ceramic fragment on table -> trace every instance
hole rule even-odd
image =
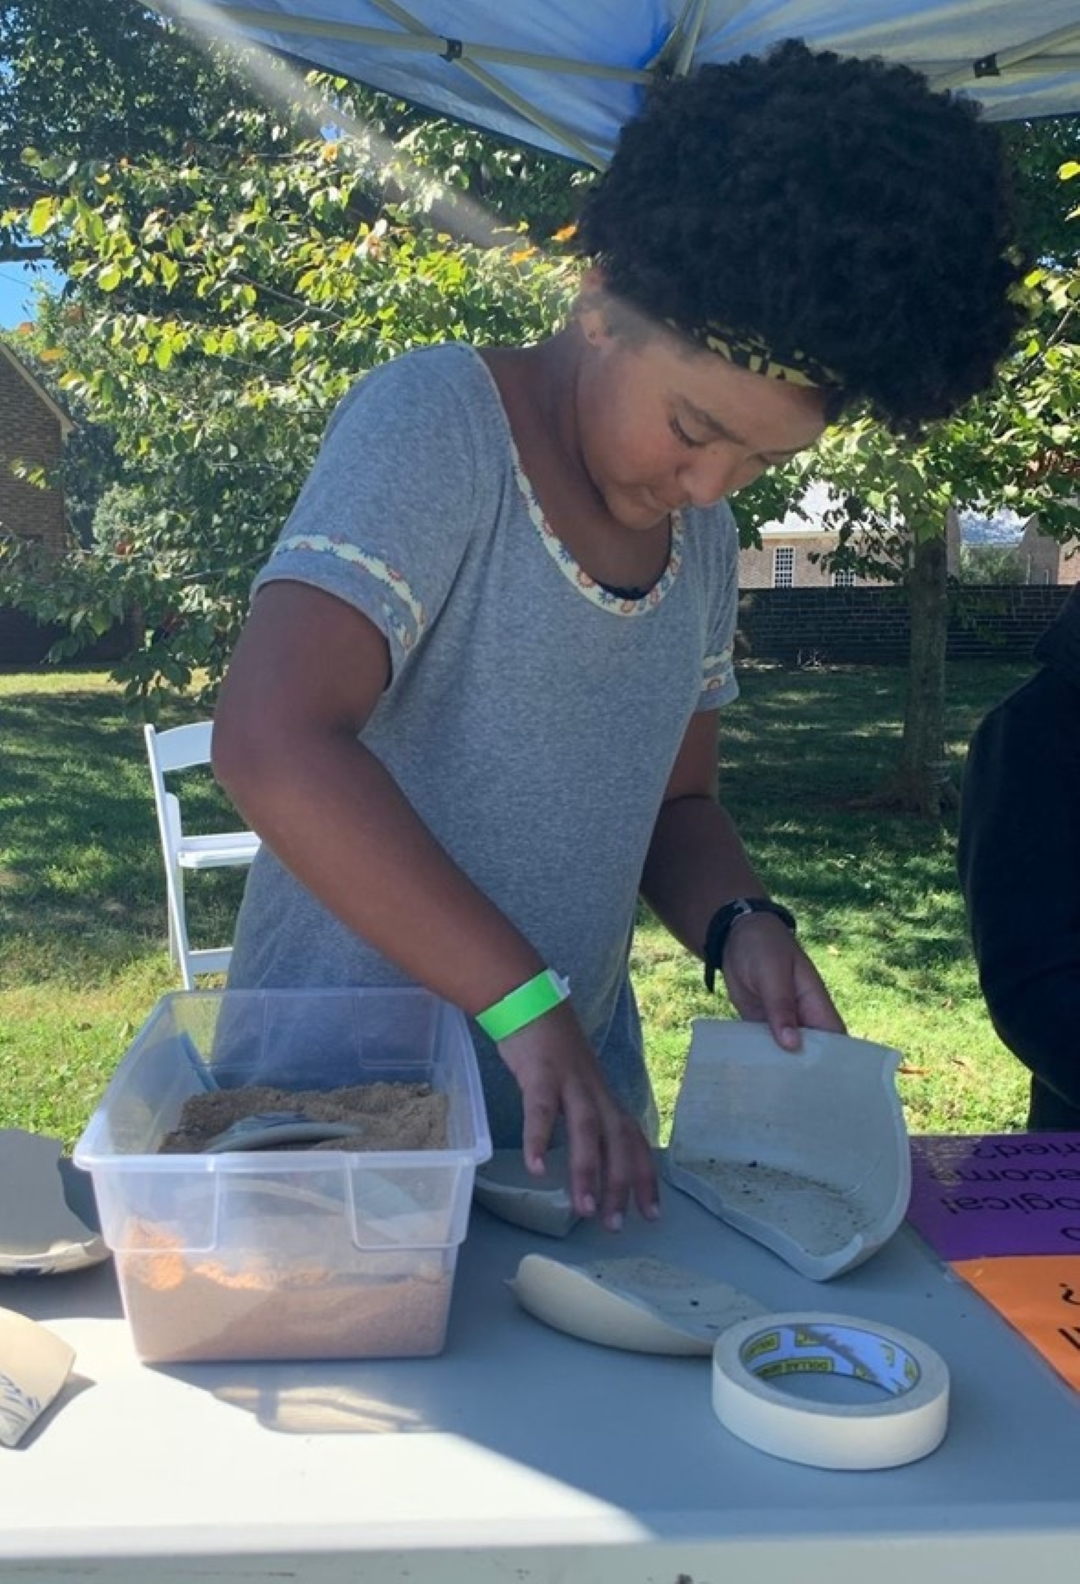
[[[838,1034],[803,1028],[800,1052],[782,1050],[764,1024],[698,1018],[676,1107],[665,1169],[668,1180],[732,1226],[773,1250],[803,1275],[823,1281],[863,1263],[893,1235],[905,1216],[911,1189],[910,1146],[895,1080],[900,1055],[888,1047]]]
[[[524,1309],[548,1325],[590,1342],[631,1351],[680,1355],[710,1355],[719,1333],[734,1323],[763,1314],[765,1308],[752,1296],[695,1270],[651,1258],[619,1258],[578,1264],[532,1254],[525,1256],[509,1286]]]
[[[501,1149],[494,1152],[490,1160],[478,1167],[474,1187],[474,1201],[502,1219],[534,1232],[553,1237],[564,1237],[581,1219],[573,1207],[568,1184],[568,1161],[566,1147],[557,1147],[547,1151],[545,1176],[537,1178],[528,1171],[520,1149]]]
[[[62,1274],[101,1262],[110,1255],[101,1233],[91,1180],[64,1154],[62,1140],[18,1129],[0,1130],[0,1275],[27,1276]]]
[[[51,1330],[19,1313],[0,1308],[0,1445],[14,1447],[56,1398],[69,1376],[75,1356],[74,1350]]]

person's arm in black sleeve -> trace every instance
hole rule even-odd
[[[992,1021],[1002,1041],[1034,1073],[1030,1127],[1080,1128],[1080,692],[1051,670],[1044,670],[989,713],[972,739],[964,781],[960,824],[959,871],[982,989]]]

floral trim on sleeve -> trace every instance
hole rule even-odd
[[[706,655],[703,662],[702,697],[706,698],[727,688],[733,679],[733,648],[729,646],[720,652]]]
[[[332,555],[361,568],[386,592],[380,600],[380,606],[387,625],[387,632],[395,637],[404,652],[411,651],[422,634],[427,620],[424,607],[402,574],[380,557],[366,552],[346,539],[320,534],[298,534],[280,541],[273,552],[273,556],[293,552],[312,552]]]

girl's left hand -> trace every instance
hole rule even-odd
[[[738,919],[727,939],[722,970],[732,1004],[742,1019],[767,1023],[776,1041],[786,1050],[797,1051],[801,1045],[801,1027],[844,1033],[846,1028],[817,970],[792,933],[775,915],[757,913]]]

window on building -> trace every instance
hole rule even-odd
[[[832,583],[834,587],[842,587],[846,588],[855,586],[856,576],[855,572],[852,568],[835,569],[832,574]]]
[[[789,588],[794,586],[794,548],[789,546],[774,548],[773,567],[773,586],[777,588]]]

